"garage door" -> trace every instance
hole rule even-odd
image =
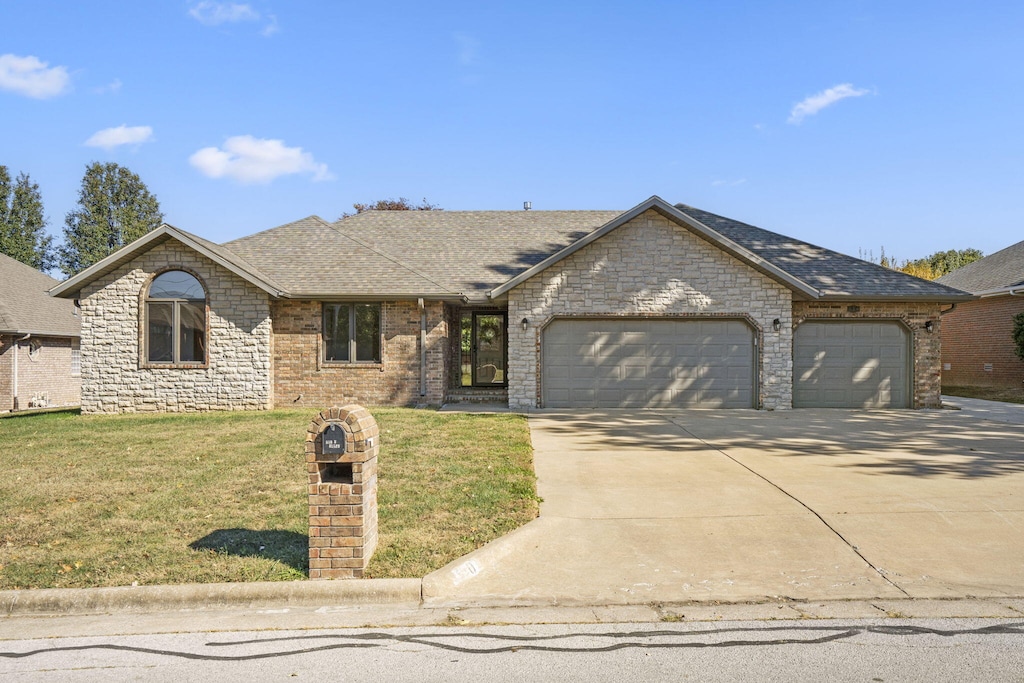
[[[740,320],[563,319],[554,321],[544,330],[542,352],[542,399],[544,408],[691,407],[753,408],[755,392],[754,339],[752,328]]]
[[[797,327],[794,334],[794,407],[902,408],[910,406],[910,355],[909,332],[899,323],[892,321],[859,321],[855,322],[807,321]]]

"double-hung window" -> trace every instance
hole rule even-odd
[[[146,360],[153,364],[205,364],[207,360],[206,295],[204,287],[196,277],[184,271],[167,271],[156,277],[150,285],[145,304],[146,310]]]
[[[358,362],[381,363],[381,306],[377,303],[323,303],[323,338],[324,362],[354,363]]]

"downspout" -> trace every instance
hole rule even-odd
[[[426,350],[427,334],[427,317],[423,298],[418,298],[418,305],[420,312],[420,396],[425,398],[427,391],[427,370],[426,366],[427,354]]]
[[[12,412],[19,411],[18,365],[18,360],[20,343],[27,340],[31,337],[30,333],[19,339],[15,339],[13,345],[13,367],[12,390]]]

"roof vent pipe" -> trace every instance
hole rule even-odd
[[[524,211],[528,211],[532,209],[532,202],[528,201],[524,201],[523,205]]]

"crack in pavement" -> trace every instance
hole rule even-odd
[[[699,441],[712,450],[720,454],[765,482],[798,504],[812,514],[827,528],[846,545],[868,566],[883,580],[905,596],[911,597],[909,593],[887,576],[885,571],[874,564],[852,543],[836,529],[819,513],[797,497],[779,485],[731,455],[726,451],[701,437],[667,416],[662,415],[663,419]]]

